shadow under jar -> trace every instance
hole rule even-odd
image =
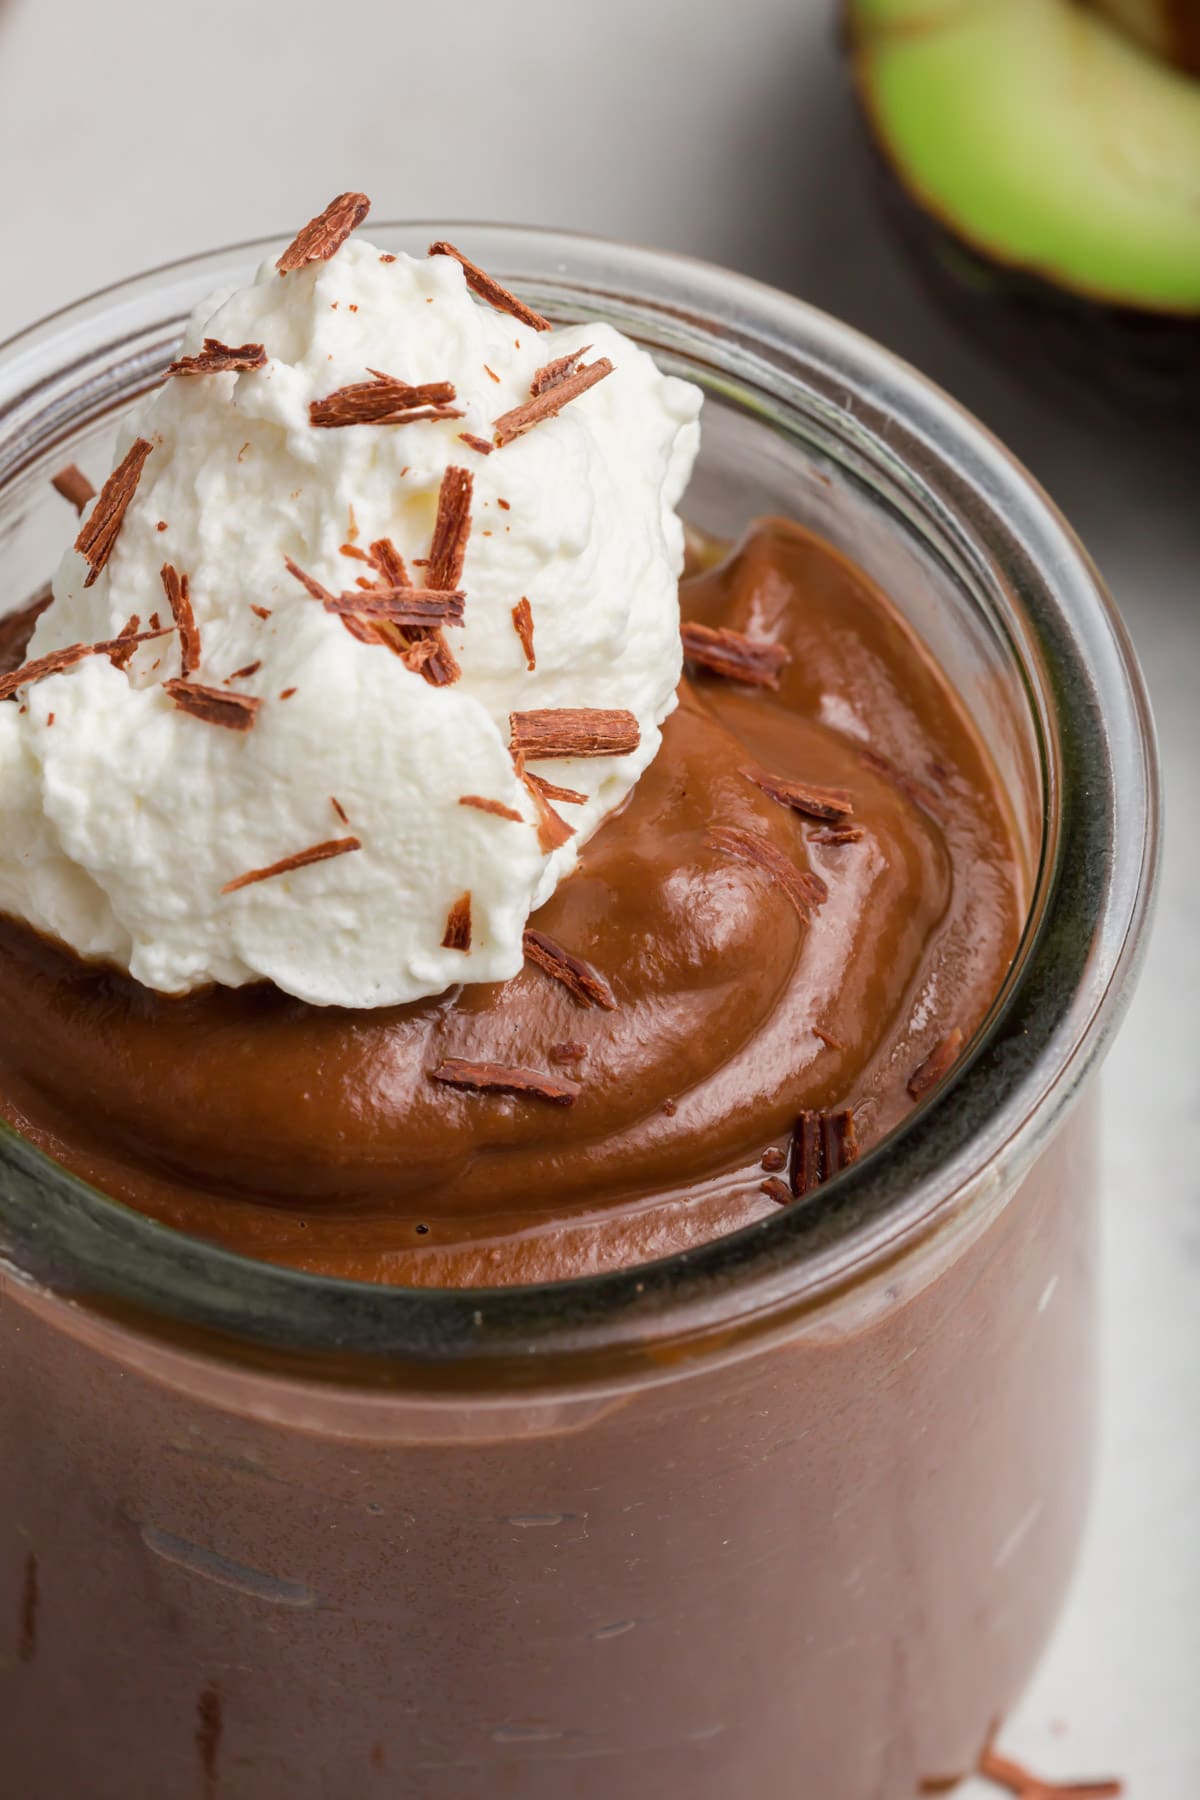
[[[1007,788],[1030,870],[1032,909],[1012,975],[952,1077],[880,1146],[809,1200],[725,1238],[638,1268],[548,1286],[466,1291],[375,1287],[259,1264],[161,1227],[87,1188],[10,1130],[0,1136],[0,1745],[4,1790],[23,1800],[362,1800],[399,1793],[423,1800],[720,1800],[757,1791],[810,1800],[898,1800],[972,1765],[988,1726],[1019,1694],[1055,1617],[1072,1564],[1089,1482],[1093,1400],[1095,1066],[1128,997],[1154,873],[1155,771],[1147,705],[1130,649],[1084,552],[1028,477],[949,400],[867,341],[794,300],[707,266],[596,241],[497,227],[394,226],[372,234],[391,251],[450,235],[554,318],[605,317],[706,389],[705,437],[688,516],[717,535],[770,511],[810,524],[879,580],[957,686]],[[266,255],[267,244],[240,247],[150,274],[68,310],[0,350],[0,511],[7,603],[15,608],[44,582],[65,532],[47,477],[72,457],[101,467],[116,417],[162,374],[192,303]]]

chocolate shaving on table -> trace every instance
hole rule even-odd
[[[808,842],[824,846],[840,846],[859,842],[866,836],[863,828],[856,826],[836,826],[810,832],[808,836]]]
[[[584,792],[556,784],[533,772],[522,769],[521,774],[526,786],[539,796],[551,801],[557,801],[573,804],[586,804],[590,797]]]
[[[466,952],[470,950],[472,931],[471,906],[471,894],[465,891],[455,902],[449,912],[441,947]]]
[[[20,688],[61,672],[92,655],[111,655],[114,651],[121,653],[134,646],[168,634],[173,627],[162,630],[141,632],[128,637],[122,636],[92,643],[77,643],[65,646],[22,664],[0,678],[0,701],[7,700]]]
[[[533,672],[536,666],[536,659],[534,645],[534,626],[531,606],[527,597],[522,597],[512,610],[512,622],[523,649],[526,658],[528,671]]]
[[[96,491],[92,483],[76,464],[72,463],[67,465],[51,478],[51,485],[65,499],[74,506],[77,512],[81,514],[88,503],[94,496]]]
[[[154,447],[148,439],[138,438],[117,467],[103,484],[93,509],[76,538],[74,547],[88,561],[89,569],[84,585],[91,586],[107,563],[117,540],[126,510],[136,490],[144,464]]]
[[[534,398],[559,385],[576,370],[577,366],[591,348],[590,344],[562,356],[541,367],[535,372],[530,384],[530,395]]]
[[[446,469],[440,483],[437,513],[426,570],[427,581],[432,588],[451,590],[460,587],[466,549],[471,527],[471,502],[474,476],[467,470],[450,464]]]
[[[738,771],[770,798],[803,815],[817,820],[840,821],[854,812],[850,794],[845,789],[821,787],[801,781],[774,775],[757,767],[747,766]]]
[[[925,783],[905,771],[880,753],[870,749],[860,752],[860,760],[865,767],[889,782],[917,805],[939,820],[945,818],[945,809],[939,796]]]
[[[640,745],[640,727],[634,713],[623,709],[566,708],[523,711],[510,713],[510,742],[512,750],[530,760],[592,757],[629,754]]]
[[[914,1100],[921,1098],[942,1080],[959,1057],[963,1046],[964,1038],[961,1028],[955,1026],[938,1043],[910,1077],[907,1084],[907,1091]]]
[[[561,1063],[576,1063],[584,1059],[587,1053],[587,1045],[576,1041],[564,1041],[552,1045],[549,1052],[550,1060]]]
[[[335,857],[362,849],[361,840],[356,836],[349,836],[338,839],[327,840],[261,868],[253,869],[224,884],[220,893],[227,894],[259,882]]]
[[[343,387],[321,399],[312,401],[309,408],[310,425],[320,428],[338,428],[359,425],[380,425],[410,423],[423,418],[460,418],[464,414],[452,406],[457,391],[449,380],[412,384],[372,370],[372,380]]]
[[[572,1106],[582,1091],[581,1084],[566,1077],[556,1077],[537,1070],[491,1062],[475,1062],[449,1057],[430,1073],[430,1079],[446,1085],[482,1092],[491,1092],[537,1099],[563,1106]]]
[[[540,422],[556,415],[564,406],[584,393],[613,371],[613,364],[609,358],[599,358],[593,363],[584,365],[529,400],[506,412],[493,421],[496,446],[501,447],[510,443]]]
[[[137,647],[136,636],[140,627],[140,616],[134,612],[117,634],[117,641],[122,647],[109,651],[109,660],[115,668],[123,670],[127,667]],[[157,621],[152,621],[152,626],[157,629]]]
[[[1071,1797],[1075,1800],[1117,1800],[1125,1791],[1123,1782],[1114,1778],[1095,1780],[1057,1782],[1035,1775],[1011,1759],[998,1753],[994,1747],[994,1740],[990,1737],[980,1757],[977,1772],[986,1779],[1007,1789],[1021,1800],[1054,1800],[1058,1797]]]
[[[282,275],[299,268],[310,262],[327,260],[333,256],[350,235],[366,218],[371,203],[363,193],[347,192],[338,196],[301,230],[277,260],[276,266]]]
[[[443,591],[431,588],[385,587],[350,591],[330,597],[323,602],[326,611],[340,615],[352,614],[364,620],[379,620],[404,627],[422,627],[441,624],[460,625],[463,620],[465,595],[462,590]]]
[[[731,628],[715,628],[687,620],[681,627],[684,655],[689,662],[721,677],[755,686],[777,688],[783,668],[791,658],[786,646],[769,640],[752,638]]]
[[[160,571],[160,576],[171,612],[179,634],[181,662],[181,675],[185,680],[199,667],[201,659],[201,643],[199,630],[190,600],[189,579],[186,573],[181,575],[171,563],[164,563]]]
[[[264,345],[260,343],[249,343],[239,346],[229,346],[214,338],[204,337],[202,350],[195,355],[180,357],[168,365],[167,376],[196,376],[221,372],[238,372],[263,368],[268,360]]]
[[[209,687],[184,679],[173,679],[163,683],[164,690],[180,710],[206,723],[242,732],[252,729],[262,701],[254,696]]]
[[[468,286],[481,298],[496,310],[509,315],[538,331],[551,330],[551,323],[469,259],[453,245],[445,241],[437,241],[429,246],[428,255],[448,255],[458,262],[463,269]]]
[[[490,441],[476,434],[463,432],[458,434],[460,440],[481,455],[490,455],[494,447]]]
[[[789,1181],[793,1197],[802,1198],[856,1160],[858,1151],[853,1115],[848,1109],[831,1113],[805,1109],[799,1113],[792,1130]]]
[[[737,827],[711,827],[707,836],[710,845],[737,860],[760,868],[782,888],[802,918],[808,922],[828,895],[827,885],[816,874],[798,869],[788,856],[768,840]]]
[[[470,794],[459,797],[458,804],[514,822],[525,823],[524,816],[517,810],[496,799]]]
[[[765,1195],[781,1205],[789,1204],[794,1197],[787,1182],[777,1176],[772,1176],[760,1183],[760,1189]]]
[[[546,934],[534,928],[526,928],[523,935],[524,956],[549,976],[564,986],[581,1005],[601,1007],[606,1010],[616,1010],[616,997],[607,980],[593,967],[567,950]]]

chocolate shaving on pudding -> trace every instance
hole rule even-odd
[[[764,1171],[771,1173],[777,1173],[786,1167],[787,1159],[786,1152],[777,1146],[770,1146],[764,1151],[760,1160],[760,1165]]]
[[[741,774],[770,798],[805,816],[820,820],[838,821],[850,815],[854,809],[848,791],[838,788],[824,788],[800,781],[775,776],[752,765],[740,769]]]
[[[441,947],[466,952],[470,950],[472,931],[471,908],[471,894],[465,891],[455,902],[449,912]]]
[[[458,434],[460,440],[481,455],[490,455],[494,447],[490,441],[476,434],[464,432]]]
[[[522,597],[512,610],[513,626],[520,641],[527,661],[527,670],[532,673],[536,666],[533,617],[530,603],[527,597]]]
[[[521,711],[510,714],[510,742],[512,750],[531,760],[537,760],[631,754],[640,745],[640,727],[634,713],[623,709],[568,708]]]
[[[563,985],[582,1006],[599,1006],[606,1010],[615,1010],[617,1005],[615,994],[606,979],[588,963],[572,954],[546,934],[533,928],[527,928],[522,936],[525,956],[549,976]]]
[[[587,1045],[576,1041],[564,1041],[552,1045],[549,1052],[550,1060],[560,1063],[576,1063],[583,1060],[587,1053]]]
[[[613,371],[613,364],[609,358],[599,358],[595,362],[582,366],[522,404],[508,411],[493,421],[496,446],[501,447],[510,443],[540,422],[556,415],[564,406],[584,393]]]
[[[445,241],[437,241],[429,246],[428,255],[447,255],[457,261],[463,269],[468,286],[481,298],[496,310],[514,317],[539,332],[551,329],[551,323],[469,259],[453,245]]]
[[[556,359],[536,370],[530,384],[530,395],[534,398],[558,386],[573,373],[578,365],[591,348],[590,344]]]
[[[768,640],[752,638],[731,628],[715,628],[693,622],[684,622],[681,628],[684,655],[689,662],[721,677],[751,685],[777,689],[782,669],[791,658],[786,646]]]
[[[760,1190],[768,1197],[781,1205],[788,1205],[794,1197],[788,1183],[777,1176],[772,1176],[760,1183]]]
[[[459,797],[458,804],[514,822],[525,823],[524,816],[517,810],[496,799],[472,794]]]
[[[840,846],[859,842],[866,836],[863,828],[855,826],[843,826],[826,828],[808,833],[808,842],[824,846]]]
[[[116,543],[126,510],[136,490],[144,464],[153,447],[149,440],[138,438],[114,471],[109,475],[99,493],[95,506],[76,538],[74,548],[88,561],[89,569],[84,585],[90,588],[104,568]]]
[[[223,885],[220,893],[228,894],[253,884],[335,857],[362,849],[362,842],[356,835],[328,840],[286,857],[270,865],[248,871]]]
[[[807,1110],[799,1112],[792,1131],[789,1177],[792,1196],[802,1198],[856,1160],[858,1151],[853,1115],[848,1109],[832,1113]]]
[[[77,512],[81,514],[88,503],[96,493],[94,486],[76,464],[70,463],[51,478],[51,485],[65,499],[74,506]]]
[[[921,1098],[943,1079],[957,1059],[962,1049],[964,1038],[961,1028],[955,1026],[938,1043],[910,1077],[907,1084],[907,1091],[914,1100]]]
[[[224,678],[226,683],[248,678],[259,670],[262,666],[262,660],[259,659],[232,672]]]
[[[257,697],[204,686],[185,679],[172,679],[163,683],[164,690],[180,710],[206,723],[242,732],[252,729],[262,701]]]
[[[370,201],[363,193],[347,192],[338,196],[301,230],[277,260],[276,266],[282,276],[311,262],[327,260],[333,256],[350,235],[368,216]]]
[[[845,1045],[820,1026],[813,1025],[811,1029],[813,1034],[828,1048],[839,1053],[845,1049]]]
[[[561,1106],[572,1106],[582,1091],[581,1084],[565,1077],[556,1077],[536,1070],[490,1062],[475,1062],[449,1057],[430,1073],[430,1079],[446,1085],[482,1092],[491,1092],[538,1099]]]
[[[408,423],[427,418],[460,418],[464,414],[450,405],[456,398],[455,386],[449,381],[410,384],[371,369],[372,381],[349,385],[309,404],[310,425],[320,428],[338,428],[356,425],[379,425]]]
[[[114,651],[122,653],[137,645],[169,634],[173,626],[161,630],[140,632],[128,637],[122,636],[89,644],[77,643],[66,646],[24,663],[0,677],[0,701],[6,701],[20,688],[61,672],[92,655],[111,656]]]
[[[589,796],[584,792],[556,784],[533,772],[522,770],[521,774],[526,786],[539,796],[548,800],[581,805],[587,803]]]
[[[463,620],[465,596],[462,590],[445,591],[429,588],[391,587],[348,591],[323,601],[325,610],[338,615],[352,614],[361,619],[382,621],[406,627],[421,627],[440,624],[460,625]]]
[[[140,625],[140,616],[134,612],[117,634],[117,641],[122,648],[110,650],[108,658],[115,668],[122,670],[127,667],[137,647],[136,638]]]
[[[860,760],[865,767],[890,783],[918,806],[940,820],[946,815],[940,797],[925,783],[905,771],[880,753],[870,749],[860,752]]]
[[[186,573],[181,575],[171,563],[164,563],[160,571],[160,576],[179,635],[181,662],[181,677],[186,680],[199,666],[201,659],[201,643],[199,630],[190,600],[189,579]]]
[[[438,507],[427,565],[427,579],[431,588],[448,590],[457,589],[461,581],[466,549],[471,527],[471,502],[474,477],[466,469],[451,465],[446,468],[439,489]]]
[[[202,351],[195,355],[178,358],[168,365],[167,376],[194,376],[223,372],[238,372],[263,368],[268,360],[264,345],[260,343],[249,343],[239,346],[229,346],[214,338],[204,337]]]
[[[809,921],[828,895],[827,885],[813,873],[800,870],[787,856],[768,840],[737,827],[711,827],[707,835],[709,844],[734,859],[760,868],[780,885],[804,920]]]
[[[1021,1800],[1054,1800],[1058,1797],[1071,1797],[1075,1800],[1117,1800],[1125,1791],[1123,1782],[1113,1778],[1099,1780],[1058,1782],[1034,1775],[1021,1765],[995,1751],[993,1737],[989,1737],[979,1760],[977,1772],[986,1779],[1007,1789]]]

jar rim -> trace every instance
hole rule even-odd
[[[1049,710],[1053,814],[1022,951],[1003,994],[952,1075],[882,1145],[827,1184],[810,1202],[657,1261],[565,1281],[490,1289],[402,1288],[334,1278],[260,1262],[167,1228],[96,1192],[0,1121],[0,1262],[20,1276],[155,1328],[191,1327],[238,1356],[251,1347],[310,1358],[328,1350],[422,1366],[519,1363],[523,1369],[702,1339],[718,1324],[723,1336],[816,1301],[913,1247],[1003,1170],[1011,1180],[1032,1161],[1106,1044],[1128,1000],[1150,909],[1158,850],[1158,773],[1148,696],[1126,630],[1084,548],[1031,475],[952,398],[884,348],[797,298],[696,259],[543,228],[420,220],[376,226],[374,237],[395,250],[462,234],[480,260],[550,313],[607,315],[657,352],[702,347],[713,382],[767,380],[888,473],[1021,612],[1023,670]],[[135,341],[150,386],[173,348],[198,280],[268,256],[277,240],[258,239],[166,264],[69,305],[0,345],[0,490],[20,467],[30,418],[96,354]]]

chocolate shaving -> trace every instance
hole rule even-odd
[[[534,398],[558,386],[575,371],[576,367],[591,348],[590,344],[562,356],[541,367],[535,372],[530,384],[530,395]]]
[[[776,1146],[771,1146],[764,1151],[760,1160],[760,1165],[765,1172],[776,1173],[785,1168],[787,1161],[787,1156],[784,1150]]]
[[[1058,1782],[1034,1775],[1017,1762],[996,1752],[993,1741],[990,1737],[979,1759],[978,1773],[988,1780],[1006,1788],[1020,1800],[1053,1800],[1057,1797],[1073,1796],[1075,1800],[1117,1800],[1125,1791],[1123,1782],[1117,1779]]]
[[[449,912],[441,947],[466,952],[470,950],[472,931],[471,908],[471,894],[465,891],[455,902]]]
[[[74,547],[89,563],[89,571],[84,586],[91,587],[106,564],[116,543],[126,510],[136,490],[144,464],[154,447],[148,439],[138,438],[117,467],[105,481],[90,515],[77,536]]]
[[[351,591],[327,598],[323,603],[327,611],[340,615],[354,614],[358,619],[379,620],[405,627],[420,627],[436,624],[460,625],[463,620],[465,596],[462,590],[445,592],[431,588],[387,587]]]
[[[6,701],[20,688],[61,672],[92,655],[122,654],[139,644],[168,634],[172,628],[136,633],[127,637],[123,632],[118,637],[89,644],[77,643],[66,646],[24,663],[0,677],[0,701]]]
[[[341,823],[348,826],[350,822],[347,812],[335,796],[330,795],[330,801],[331,805]]]
[[[305,589],[311,597],[325,604],[333,600],[334,596],[313,577],[299,567],[291,557],[285,555],[284,562],[288,571]]]
[[[774,775],[755,767],[747,766],[740,770],[741,774],[770,798],[805,816],[819,820],[838,821],[853,813],[852,797],[845,789],[826,788]]]
[[[490,441],[476,434],[463,432],[458,434],[460,440],[481,455],[490,455],[494,447]]]
[[[866,836],[863,828],[855,826],[826,828],[808,833],[808,842],[824,846],[840,846],[859,842]]]
[[[926,784],[902,769],[882,755],[872,750],[865,750],[860,753],[860,760],[865,767],[889,782],[918,806],[940,820],[945,817],[945,809],[939,796]]]
[[[739,829],[730,827],[712,827],[707,835],[709,844],[735,859],[760,868],[781,886],[802,918],[809,921],[828,895],[827,885],[816,874],[798,869],[792,861],[769,840]]]
[[[512,610],[513,625],[522,646],[527,662],[527,670],[532,673],[536,666],[533,617],[530,603],[527,597],[522,597]]]
[[[327,260],[333,256],[350,235],[366,218],[371,203],[363,193],[347,192],[337,197],[301,230],[277,260],[276,266],[282,275],[299,268],[310,262]]]
[[[163,683],[164,690],[180,710],[206,723],[243,732],[251,730],[262,701],[257,697],[204,686],[185,679],[173,679]]]
[[[256,616],[265,621],[271,617],[271,609],[265,607],[256,603],[250,603],[250,609]]]
[[[97,490],[76,464],[70,463],[51,478],[51,484],[60,495],[74,506],[77,512],[81,514],[88,503],[94,496]]]
[[[136,638],[140,625],[140,616],[135,613],[130,616],[126,623],[117,634],[117,640],[123,647],[109,651],[109,660],[116,669],[124,670],[134,655],[137,645]]]
[[[409,669],[419,673],[430,685],[445,686],[458,679],[460,668],[448,647],[440,628],[430,627],[398,627],[401,644],[408,647],[401,650],[402,658]],[[389,538],[383,538],[370,544],[370,559],[384,583],[396,588],[405,588],[411,585],[405,561]]]
[[[640,743],[640,728],[634,713],[621,709],[570,708],[523,711],[510,713],[510,743],[514,751],[531,760],[626,755],[637,749]]]
[[[454,590],[460,585],[471,523],[471,502],[474,477],[465,469],[451,465],[446,468],[440,485],[437,513],[427,565],[427,581],[435,589]]]
[[[560,1063],[576,1063],[583,1060],[587,1053],[587,1045],[576,1041],[564,1041],[552,1045],[549,1053],[550,1060]]]
[[[508,411],[493,421],[496,446],[501,447],[513,441],[540,422],[556,415],[564,406],[584,393],[613,371],[613,364],[609,358],[599,358],[595,362],[579,367],[572,373],[527,401]]]
[[[468,286],[481,298],[496,310],[514,317],[520,322],[540,331],[551,329],[551,323],[469,259],[453,245],[445,241],[437,241],[429,246],[428,255],[448,255],[458,262],[463,269]]]
[[[264,368],[268,360],[263,343],[248,343],[238,347],[229,346],[214,338],[204,337],[202,350],[198,354],[179,358],[168,365],[167,376],[191,376],[222,372],[236,372]]]
[[[784,645],[767,640],[755,639],[729,628],[715,628],[689,621],[681,626],[684,655],[688,661],[718,676],[750,685],[778,688],[782,668],[790,659],[790,653]]]
[[[760,1183],[760,1190],[767,1196],[781,1205],[790,1204],[794,1196],[787,1182],[777,1176],[773,1176]]]
[[[613,990],[605,978],[590,965],[564,948],[546,934],[533,928],[527,928],[522,936],[525,957],[566,988],[581,1005],[601,1007],[606,1010],[615,1010],[617,1003]]]
[[[821,1027],[815,1025],[811,1027],[814,1035],[828,1048],[836,1052],[841,1052],[846,1046]]]
[[[584,792],[556,784],[535,773],[522,770],[522,778],[527,786],[536,794],[549,800],[554,800],[574,804],[586,804],[590,797]]]
[[[943,1079],[957,1059],[962,1049],[964,1038],[961,1028],[955,1026],[938,1043],[910,1077],[907,1084],[907,1091],[914,1100],[920,1099]]]
[[[515,809],[496,799],[472,794],[459,797],[458,804],[514,822],[525,823],[523,815]]]
[[[270,865],[248,871],[223,885],[220,893],[227,894],[261,881],[344,854],[362,849],[361,840],[354,835],[343,838],[328,840],[286,857]]]
[[[259,659],[234,671],[225,678],[226,683],[250,677],[262,667],[262,660]]]
[[[446,1085],[483,1092],[492,1092],[539,1099],[561,1106],[572,1106],[583,1089],[579,1083],[565,1077],[555,1077],[536,1070],[490,1062],[474,1062],[450,1057],[429,1073],[432,1080]]]
[[[461,418],[464,414],[451,405],[457,392],[449,380],[413,385],[372,370],[372,381],[347,386],[309,404],[310,425],[320,428],[338,428],[357,425],[381,425],[409,423],[428,418]]]
[[[189,580],[186,573],[182,575],[169,563],[164,563],[160,571],[160,576],[179,635],[181,660],[181,677],[186,680],[199,666],[201,659],[201,644],[199,630],[190,601]]]
[[[848,1109],[830,1113],[805,1109],[799,1112],[792,1131],[789,1177],[792,1197],[803,1198],[857,1159],[858,1151],[853,1115]]]

